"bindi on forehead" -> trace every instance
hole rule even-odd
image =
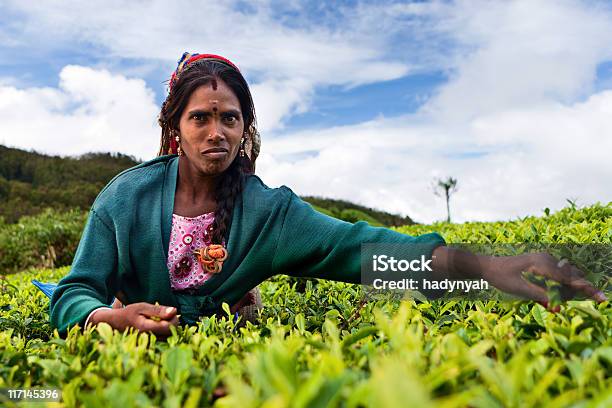
[[[209,100],[209,101],[213,106],[212,110],[214,111],[212,112],[217,112],[218,110],[217,106],[218,102],[218,100],[214,99],[216,100]]]
[[[211,81],[211,85],[213,90],[216,91],[217,89],[218,83],[217,85],[217,80],[213,78]]]

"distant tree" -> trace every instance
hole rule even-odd
[[[434,193],[439,196],[444,196],[446,200],[447,210],[447,222],[451,222],[450,211],[450,204],[449,206],[450,197],[453,193],[457,191],[457,179],[449,177],[445,180],[441,179],[436,180],[437,184],[434,187]]]

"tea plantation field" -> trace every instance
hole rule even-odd
[[[132,407],[192,407],[213,405],[221,407],[322,407],[326,406],[373,407],[612,407],[612,307],[608,301],[598,304],[588,300],[573,300],[562,304],[559,313],[553,313],[536,303],[524,301],[452,301],[390,300],[364,301],[363,289],[358,285],[313,280],[301,281],[280,275],[260,285],[265,306],[259,324],[240,327],[222,315],[206,318],[196,327],[181,327],[165,340],[146,334],[114,332],[107,324],[82,332],[76,327],[63,339],[48,324],[48,299],[29,282],[34,278],[44,282],[58,281],[70,268],[32,269],[0,278],[0,388],[52,387],[62,390],[62,402],[47,406]],[[612,248],[612,203],[584,208],[568,207],[558,212],[506,222],[421,225],[399,228],[401,232],[414,235],[438,230],[449,243],[468,242],[486,244],[518,243],[599,244]],[[580,266],[597,265],[589,276],[610,296],[611,256],[594,263],[588,245],[570,260]],[[0,406],[17,406],[14,402],[3,400]]]

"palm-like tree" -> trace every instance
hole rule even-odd
[[[449,177],[445,180],[437,179],[437,183],[434,187],[434,193],[439,196],[443,194],[446,199],[447,209],[447,222],[450,222],[451,219],[450,214],[450,207],[449,205],[450,195],[457,191],[457,179]]]

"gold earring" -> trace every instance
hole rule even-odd
[[[177,154],[180,156],[184,156],[184,153],[181,148],[180,140],[180,136],[177,134],[175,138],[175,139],[177,143]]]
[[[244,144],[245,140],[244,136],[241,140],[241,146],[239,154],[240,154],[240,157],[245,157]]]

